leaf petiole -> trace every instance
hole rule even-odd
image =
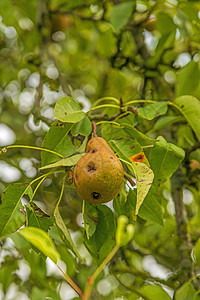
[[[115,108],[119,109],[120,107],[121,106],[110,104],[105,104],[101,105],[98,106],[94,107],[93,107],[88,111],[86,112],[88,113],[95,110],[100,108],[104,108],[108,107]]]
[[[102,97],[100,98],[94,102],[92,106],[94,107],[101,102],[105,101],[106,100],[110,100],[116,102],[118,105],[120,102],[120,101],[114,97]]]
[[[125,127],[120,124],[116,122],[112,121],[99,121],[101,122],[97,122],[96,125],[105,124],[112,124],[122,128],[123,128]]]
[[[5,147],[2,149],[0,150],[4,153],[8,152],[7,151],[7,149],[16,148],[22,148],[31,149],[43,151],[49,152],[58,156],[62,158],[64,158],[64,156],[52,150],[40,147],[33,146],[21,145],[11,145],[6,147]]]

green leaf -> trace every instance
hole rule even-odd
[[[33,286],[32,290],[31,288],[30,300],[46,299],[57,300],[61,300],[61,299],[58,294],[56,290],[52,290],[52,288],[47,286],[47,288],[43,288],[42,290],[40,286],[40,288],[36,286]]]
[[[154,123],[154,127],[150,130],[150,132],[158,130],[163,128],[171,124],[175,124],[174,123],[183,121],[185,119],[181,116],[165,116],[157,120],[155,124]]]
[[[98,212],[95,206],[92,205],[85,201],[84,202],[84,208],[83,215],[84,223],[87,237],[88,241],[92,235],[93,235],[96,230],[96,227],[98,219]]]
[[[192,3],[184,3],[183,7],[181,9],[191,22],[195,22],[194,21],[200,24],[199,16],[198,15],[198,11],[196,7],[192,5],[190,4]]]
[[[126,186],[124,182],[121,190],[119,194],[120,195],[117,195],[113,201],[113,207],[118,217],[122,214],[128,216],[130,221],[133,221],[134,216],[135,216],[134,212],[135,212],[134,208],[129,205],[131,203],[127,202],[127,195]]]
[[[60,167],[67,166],[74,166],[78,161],[85,153],[81,153],[83,154],[77,154],[67,158],[59,160],[59,161],[42,167],[41,166],[40,170],[44,170],[44,169]]]
[[[53,218],[49,216],[44,217],[44,216],[39,214],[31,207],[26,206],[26,226],[35,227],[37,227],[43,229],[45,231],[47,231],[50,226],[52,226],[55,221],[54,218]]]
[[[200,101],[196,98],[192,96],[182,96],[175,99],[174,104],[176,104],[183,115],[195,133],[199,141],[200,139]]]
[[[143,296],[149,300],[161,299],[164,300],[170,300],[171,298],[162,288],[160,285],[152,284],[148,284],[150,285],[143,285],[143,286],[140,290]],[[182,299],[184,299],[183,297]]]
[[[63,97],[58,100],[55,106],[54,111],[54,116],[57,120],[68,123],[76,123],[83,119],[85,115],[85,113],[81,110],[80,106],[75,100],[68,96],[67,97]]]
[[[173,299],[178,300],[195,300],[199,299],[199,295],[198,298],[195,298],[196,295],[197,297],[195,289],[190,280],[189,281],[184,283],[176,292],[175,294],[175,298]]]
[[[19,266],[17,260],[14,261],[12,257],[9,258],[11,259],[7,259],[2,265],[1,263],[0,274],[0,281],[1,287],[5,295],[7,293],[7,289],[8,290],[11,283],[14,282],[15,272],[18,270]]]
[[[57,205],[54,212],[54,214],[56,221],[57,226],[58,226],[64,235],[65,238],[67,243],[70,248],[79,259],[81,259],[81,258],[75,245],[65,224],[61,216]]]
[[[166,113],[168,109],[168,105],[166,101],[162,101],[155,103],[144,106],[146,107],[138,108],[138,116],[145,119],[150,120],[151,120],[157,117]]]
[[[20,230],[19,233],[33,245],[41,251],[44,255],[48,257],[55,263],[57,263],[60,258],[60,254],[57,251],[53,242],[46,232],[39,228],[33,227],[27,227]]]
[[[59,124],[58,122],[54,122],[51,126],[44,139],[42,146],[43,147],[47,149],[52,150],[62,155],[64,156],[62,157],[67,157],[73,154],[76,150],[75,146],[73,145],[71,140],[68,134],[72,127],[72,124]],[[46,165],[50,163],[58,161],[60,159],[59,156],[49,153],[45,151],[41,151],[41,156],[42,166]]]
[[[110,21],[115,30],[115,31],[119,31],[124,26],[125,26],[131,16],[133,12],[133,9],[135,5],[134,1],[130,1],[122,3],[116,5],[112,8],[110,17]]]
[[[163,225],[163,217],[162,208],[159,202],[159,199],[154,190],[153,187],[151,187],[140,208],[138,214],[138,216],[145,220],[152,222],[159,223],[157,224]],[[127,202],[131,204],[128,205],[131,207],[135,210],[137,200],[136,191],[134,190],[129,190],[128,198]]]
[[[192,60],[184,67],[179,71],[178,71],[177,75],[176,88],[175,87],[176,92],[176,96],[187,95],[196,95],[194,94],[199,85],[199,80],[200,74],[199,63],[196,62]]]
[[[105,205],[95,205],[98,215],[98,221],[96,226],[96,230],[89,240],[86,235],[85,233],[85,239],[84,243],[89,252],[94,259],[99,265],[103,260],[113,248],[115,244],[115,234],[116,228],[115,219],[113,213],[110,208]]]
[[[133,164],[132,162],[132,166],[135,174],[137,187],[137,200],[135,213],[137,216],[140,207],[142,204],[144,200],[147,195],[153,181],[154,175],[153,171],[147,166],[145,164],[141,163],[134,162]]]
[[[197,264],[199,265],[200,263],[200,238],[199,238],[196,243],[194,248],[194,252],[193,253]]]
[[[149,159],[150,165],[154,172],[154,184],[155,186],[159,186],[160,184],[165,182],[176,170],[181,162],[184,158],[184,150],[175,145],[167,142],[162,136],[158,137],[155,144],[150,153]]]
[[[136,141],[132,139],[128,138],[124,138],[122,139],[114,141],[112,139],[109,143],[109,144],[115,153],[121,158],[126,160],[130,158],[132,156],[138,153],[142,152],[142,149],[139,143]]]
[[[33,201],[30,201],[29,204],[30,208],[33,210],[37,217],[38,216],[46,218],[50,218],[50,215],[46,212],[37,204]]]
[[[92,131],[92,125],[88,117],[84,117],[82,120],[77,123],[73,125],[71,132],[71,133],[73,136],[77,136],[79,134],[83,134],[81,135],[88,136]]]
[[[161,11],[160,10],[157,16],[157,20],[156,29],[161,32],[162,36],[168,33],[170,33],[174,32],[175,35],[176,30],[176,26],[169,14],[165,13]]]
[[[124,129],[123,130],[127,133],[129,137],[136,139],[139,144],[143,146],[144,145],[150,145],[156,141],[148,137],[141,132],[137,130],[137,129],[130,125],[125,123],[121,123],[122,126],[124,126]]]
[[[184,149],[190,148],[195,145],[196,141],[194,135],[194,134],[190,126],[187,124],[188,125],[183,125],[179,127],[176,133],[177,137],[177,142],[178,146]]]
[[[5,236],[10,234],[18,229],[24,224],[25,220],[25,215],[23,211],[23,207],[21,201],[22,197],[26,194],[30,195],[31,198],[32,194],[32,190],[30,186],[26,184],[22,183],[15,183],[9,186],[8,186],[6,190],[2,193],[2,203],[0,206],[0,236]]]
[[[127,137],[127,135],[123,129],[118,126],[113,124],[114,123],[106,123],[101,125],[101,136],[108,142],[109,140],[123,138],[123,137]]]
[[[193,159],[198,161],[199,163],[200,161],[200,149],[196,149],[196,150],[191,152],[189,157],[191,158],[189,159]]]
[[[57,245],[57,249],[60,255],[61,255],[61,259],[66,265],[67,269],[66,271],[69,276],[72,277],[75,275],[76,271],[76,256],[75,258],[66,247],[66,246],[62,244],[58,244],[60,245]]]

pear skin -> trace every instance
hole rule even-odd
[[[93,137],[88,143],[86,149],[86,154],[80,158],[76,165],[74,169],[74,181],[77,191],[79,195],[83,200],[87,201],[92,204],[105,203],[110,201],[114,199],[118,194],[121,190],[124,176],[124,172],[123,167],[119,159],[112,150],[104,139],[100,137]]]

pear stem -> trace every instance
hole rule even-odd
[[[97,137],[96,130],[96,125],[95,121],[92,121],[93,131],[93,137]]]

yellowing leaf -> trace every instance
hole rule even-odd
[[[140,207],[142,204],[150,188],[153,181],[154,175],[153,171],[147,166],[145,164],[136,162],[132,162],[132,167],[134,171],[136,179],[137,187],[137,198],[136,209],[135,213],[137,216]]]

